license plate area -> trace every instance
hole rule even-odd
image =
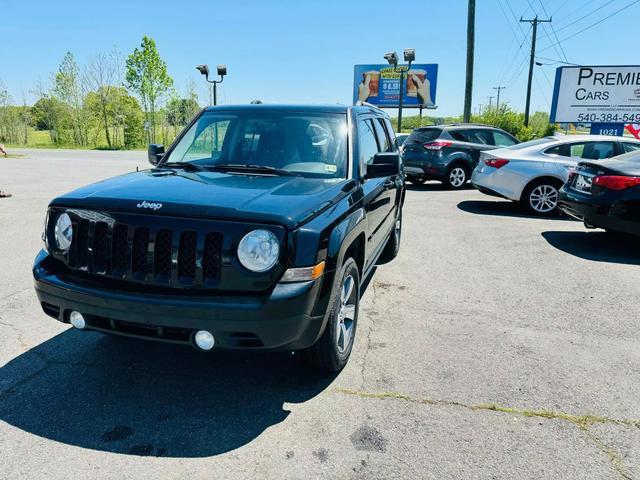
[[[572,186],[574,190],[584,193],[590,194],[592,185],[592,177],[579,174],[576,174],[574,178]]]

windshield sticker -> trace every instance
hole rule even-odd
[[[325,164],[325,169],[327,172],[334,173],[337,171],[337,165]]]

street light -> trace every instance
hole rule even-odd
[[[213,105],[217,105],[217,84],[223,82],[225,74],[227,76],[227,70],[226,65],[217,65],[217,73],[220,77],[220,80],[209,80],[209,69],[208,65],[204,64],[196,65],[196,68],[205,78],[208,83],[213,84],[213,103],[211,99],[211,88],[210,91],[210,101]]]
[[[403,99],[404,93],[403,89],[404,69],[403,67],[398,68],[398,56],[396,52],[385,53],[384,57],[389,64],[393,66],[395,72],[400,72],[399,100],[398,121],[398,132],[401,132],[402,120]],[[409,63],[405,70],[409,71],[411,67],[411,63],[415,60],[415,49],[404,49],[404,61]]]

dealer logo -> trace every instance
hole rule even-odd
[[[161,203],[154,203],[145,201],[141,201],[143,202],[136,204],[137,208],[142,208],[154,210],[159,210],[164,205]]]

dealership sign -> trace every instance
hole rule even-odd
[[[640,66],[566,66],[557,68],[550,118],[551,122],[560,123],[640,123]]]
[[[382,107],[395,108],[399,106],[400,90],[400,77],[402,71],[403,107],[412,107],[435,108],[436,102],[436,89],[438,68],[438,64],[413,64],[410,69],[406,66],[399,66],[395,68],[389,65],[355,65],[354,70],[354,81],[353,102],[364,101]]]

